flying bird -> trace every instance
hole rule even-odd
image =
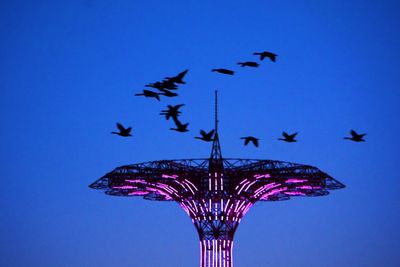
[[[170,90],[174,90],[178,89],[177,85],[173,82],[168,80],[164,80],[161,82],[150,83],[144,86],[149,87],[155,88],[159,90],[167,89]]]
[[[159,102],[160,100],[159,93],[144,89],[143,92],[144,93],[139,94],[135,94],[135,96],[140,96],[151,97],[156,98]]]
[[[248,66],[249,67],[257,67],[260,65],[256,62],[252,62],[248,61],[249,62],[238,62],[237,64],[241,66],[242,67]]]
[[[218,69],[212,69],[212,72],[217,72],[222,74],[233,75],[234,75],[234,71],[226,69],[220,68]]]
[[[295,140],[296,135],[298,134],[297,132],[293,134],[289,135],[288,133],[284,132],[283,131],[282,136],[285,138],[278,138],[278,140],[279,140],[287,142],[297,142],[297,140]]]
[[[180,107],[184,106],[184,104],[174,105],[176,106],[168,105],[167,108],[169,109],[165,110],[162,110],[160,114],[165,116],[168,121],[170,117],[177,119],[177,118],[181,112],[179,110]]]
[[[258,147],[259,146],[259,142],[257,141],[260,139],[250,136],[246,137],[242,137],[239,139],[243,139],[245,140],[244,143],[245,147],[246,146],[250,143],[248,142],[252,142],[254,145],[254,146]]]
[[[203,130],[200,130],[200,133],[201,137],[196,137],[194,138],[202,140],[208,142],[215,140],[213,138],[213,137],[215,130],[212,130],[209,132],[208,133]]]
[[[185,70],[177,75],[178,76],[170,77],[166,77],[165,79],[171,82],[179,84],[185,84],[187,83],[183,81],[184,76],[187,74],[188,70],[187,68],[186,70]]]
[[[111,134],[114,134],[119,135],[125,137],[133,136],[130,133],[132,129],[132,127],[124,128],[124,126],[122,124],[118,123],[116,123],[117,127],[119,130],[119,132],[111,132]]]
[[[167,97],[174,97],[178,96],[178,94],[170,91],[171,90],[165,89],[160,89],[161,92],[163,92],[158,94],[163,95]]]
[[[263,52],[256,52],[252,54],[254,55],[258,55],[260,56],[260,60],[262,60],[266,57],[268,57],[271,61],[276,62],[276,59],[277,55],[271,52],[265,51]]]
[[[176,118],[173,118],[174,122],[175,122],[176,128],[170,128],[170,130],[174,130],[178,132],[186,132],[188,131],[187,127],[189,123],[183,124]]]
[[[349,137],[344,137],[344,139],[346,139],[356,142],[364,142],[366,141],[362,138],[367,134],[359,134],[355,132],[357,131],[351,130],[350,133],[352,137],[351,138]]]

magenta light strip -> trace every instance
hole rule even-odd
[[[124,181],[131,183],[146,183],[147,185],[147,182],[143,180],[139,179],[132,180],[127,179],[127,180]]]
[[[186,179],[184,180],[191,185],[195,190],[196,191],[198,191],[198,188],[190,181]]]
[[[203,248],[202,241],[200,241],[200,267],[203,267]]]
[[[258,174],[254,175],[254,178],[257,179],[265,178],[269,178],[272,176],[269,174]]]
[[[233,250],[233,241],[231,241],[230,244],[230,263],[231,267],[233,267],[233,252],[232,254]]]
[[[225,213],[226,211],[226,210],[230,201],[230,200],[229,198],[225,206],[224,211]]]
[[[178,178],[178,175],[172,175],[162,174],[162,178],[165,178],[174,179]]]
[[[252,203],[249,203],[245,208],[243,212],[243,216],[247,213],[250,208],[251,206],[252,208]]]
[[[211,191],[211,174],[209,174],[209,191]]]
[[[262,195],[260,199],[268,200],[268,197],[272,195],[278,194],[283,191],[286,191],[287,189],[287,187],[283,187],[283,188],[271,190],[271,191],[263,195]]]
[[[258,181],[254,181],[252,182],[248,185],[244,191],[247,191],[251,186],[257,182]]]
[[[243,190],[246,185],[247,184],[251,182],[248,181],[244,183],[241,188],[238,192],[238,194],[240,194],[242,190]]]
[[[298,196],[304,196],[305,194],[301,192],[285,192],[283,193],[287,195]]]
[[[254,198],[260,196],[258,195],[262,195],[263,194],[265,190],[267,190],[280,186],[279,184],[271,183],[272,184],[264,185],[259,192],[257,189],[258,193],[254,194],[253,198],[254,196]]]
[[[314,186],[305,185],[301,186],[298,186],[295,188],[300,189],[320,189],[323,187],[319,186]]]
[[[134,191],[136,192],[132,192],[127,195],[132,195],[141,196],[146,195],[150,192],[144,191]]]
[[[111,188],[116,189],[135,189],[138,187],[134,186],[126,185],[124,186],[114,186]]]
[[[300,183],[308,181],[307,179],[301,179],[291,178],[293,179],[289,179],[285,182],[288,183]]]

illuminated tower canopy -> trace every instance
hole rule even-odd
[[[169,201],[175,201],[182,207],[191,219],[198,233],[200,242],[200,267],[233,267],[232,253],[234,236],[236,230],[243,217],[257,201],[280,201],[299,196],[323,196],[329,194],[328,190],[344,188],[344,185],[327,174],[312,166],[279,161],[246,159],[222,158],[218,134],[218,120],[216,115],[215,134],[210,158],[205,159],[164,160],[128,165],[119,167],[108,173],[92,184],[91,188],[104,190],[106,194],[116,196],[141,196],[146,200]]]

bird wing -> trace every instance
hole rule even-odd
[[[294,133],[290,135],[288,135],[292,138],[293,138],[299,133],[296,133],[298,132]]]
[[[289,137],[288,133],[284,132],[282,134],[285,138],[289,138],[290,136]]]
[[[173,106],[173,110],[174,108],[177,112],[180,107],[184,106],[184,104],[183,104],[180,104]]]
[[[200,133],[203,137],[207,135],[207,134],[204,130],[200,130]]]
[[[120,131],[121,132],[125,130],[125,129],[122,124],[118,123],[116,123],[117,127]]]
[[[256,147],[260,146],[259,145],[259,143],[257,139],[254,139],[253,142]]]
[[[245,142],[244,145],[249,145],[247,144],[251,141],[250,140],[249,138],[245,138]]]
[[[188,71],[188,69],[185,70],[177,75],[178,80],[179,79],[183,79],[186,74]]]
[[[357,136],[359,135],[355,132],[357,131],[351,130],[350,133],[353,137],[356,136]]]
[[[212,130],[208,133],[207,132],[207,136],[212,137],[215,131],[214,129]]]

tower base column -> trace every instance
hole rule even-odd
[[[232,254],[233,250],[233,240],[224,240],[214,239],[212,240],[200,240],[200,267],[233,267],[233,258]]]

